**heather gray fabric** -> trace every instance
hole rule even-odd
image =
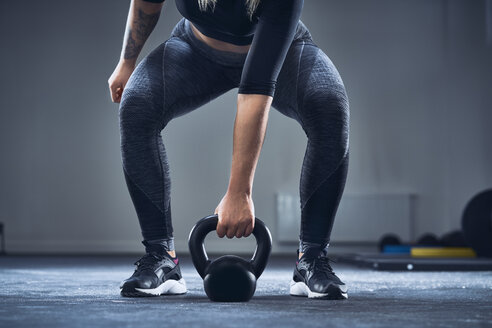
[[[172,119],[183,115],[198,108],[239,85],[246,54],[222,51],[212,48],[194,36],[187,21],[184,17],[175,26],[169,38],[155,49],[139,63],[125,87],[119,109],[122,160],[125,179],[138,217],[144,240],[166,239],[172,241],[173,235],[170,206],[170,186],[171,180],[165,148],[160,133]],[[278,78],[272,107],[298,122],[309,138],[300,177],[301,223],[300,239],[311,244],[324,245],[328,244],[339,201],[344,189],[347,172],[349,148],[349,105],[342,79],[330,59],[315,43],[303,22],[299,21],[293,41],[289,49]]]

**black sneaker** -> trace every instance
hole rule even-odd
[[[296,263],[296,267],[294,270],[293,279],[290,284],[290,295],[297,296],[307,296],[308,298],[331,299],[346,299],[348,298],[346,285],[338,278],[329,263],[330,260],[327,256],[326,251],[314,250],[308,250]]]
[[[172,258],[167,252],[163,255],[154,252],[147,253],[134,264],[138,266],[131,277],[123,281],[120,287],[122,296],[128,297],[151,296],[183,294],[187,292],[186,284],[181,274],[178,262],[178,258]]]

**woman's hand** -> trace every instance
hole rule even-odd
[[[218,223],[216,229],[217,234],[221,239],[225,236],[232,239],[235,235],[238,238],[247,237],[252,233],[254,226],[255,219],[254,210],[254,205],[250,194],[227,192],[215,210],[214,214],[218,214]]]
[[[127,82],[133,71],[135,67],[133,63],[129,63],[124,61],[120,61],[112,74],[109,79],[108,82],[112,101],[116,103],[120,103],[122,94]]]
[[[141,0],[132,0],[130,4],[130,9],[128,14],[124,39],[120,60],[117,66],[108,81],[112,102],[120,103],[123,91],[127,82],[135,67],[138,56],[148,37],[151,33],[156,25],[160,16],[161,11],[164,2],[158,3],[154,3]]]

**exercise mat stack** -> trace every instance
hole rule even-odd
[[[396,234],[388,233],[382,236],[379,242],[380,254],[351,254],[339,256],[338,261],[380,270],[444,271],[463,271],[492,270],[492,188],[482,192],[473,197],[466,206],[462,216],[461,229],[449,232],[439,238],[431,233],[424,234],[414,243],[403,243]]]
[[[433,234],[427,233],[420,237],[416,244],[406,244],[402,243],[397,235],[393,234],[384,235],[379,242],[379,248],[382,254],[406,254],[416,258],[437,258],[441,257],[462,258],[462,257],[469,258],[477,257],[475,250],[469,246],[465,239],[463,231],[459,230],[455,230],[444,235],[439,239]]]

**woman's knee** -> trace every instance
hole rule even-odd
[[[163,130],[163,121],[162,117],[164,112],[163,108],[162,93],[162,86],[159,80],[153,79],[148,76],[142,76],[142,71],[135,71],[128,82],[123,93],[119,108],[119,115],[120,131],[122,135],[126,135],[134,133],[144,134],[157,129]]]
[[[129,130],[135,129],[146,130],[153,128],[159,125],[163,111],[163,88],[161,52],[162,44],[141,61],[130,77],[123,92],[119,108],[119,117],[121,132],[125,133]]]
[[[132,89],[126,89],[122,98],[119,111],[120,135],[120,145],[124,165],[130,170],[132,163],[138,163],[142,157],[141,153],[155,152],[156,138],[160,136],[161,127],[161,123],[152,108],[154,105],[147,99],[143,93]]]
[[[308,137],[311,142],[319,142],[323,143],[329,141],[337,144],[339,147],[348,148],[349,124],[350,115],[348,99],[343,87],[339,87],[333,88],[319,88],[305,97],[303,104],[303,108],[301,116],[303,127]]]
[[[150,115],[153,105],[145,95],[143,90],[140,89],[126,88],[123,93],[119,108],[119,114],[120,128],[125,129],[132,126],[136,128],[140,127],[144,128],[145,121],[149,121],[152,117],[152,115]]]

